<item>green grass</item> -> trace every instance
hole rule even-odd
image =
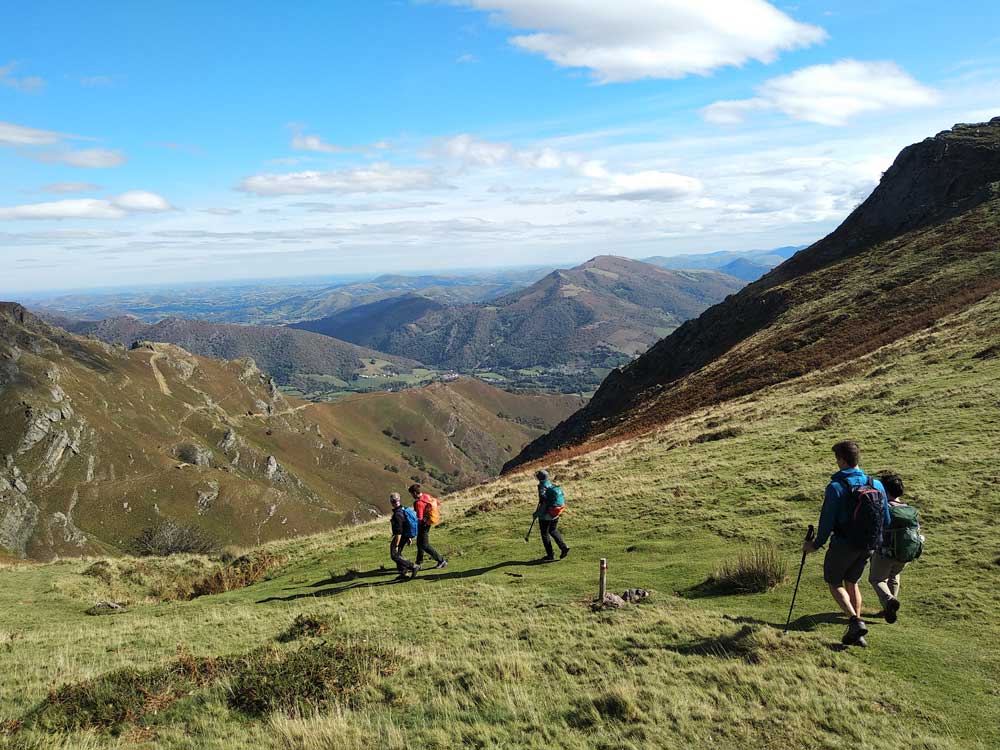
[[[573,459],[552,469],[570,503],[560,525],[573,552],[558,565],[531,565],[542,552],[537,534],[522,542],[534,504],[531,478],[516,476],[449,497],[432,541],[452,563],[398,585],[387,555],[386,521],[266,547],[287,560],[269,579],[237,591],[180,602],[157,603],[137,596],[128,613],[88,618],[82,611],[117,585],[129,561],[116,561],[111,582],[83,574],[93,560],[0,568],[0,720],[26,721],[22,729],[0,740],[15,748],[424,748],[844,748],[983,750],[1000,746],[1000,594],[995,512],[1000,505],[1000,394],[1000,356],[975,357],[1000,342],[1000,296],[855,362],[694,414],[656,433]],[[927,551],[903,573],[900,620],[892,626],[871,618],[870,649],[839,649],[844,626],[822,582],[820,556],[808,558],[789,635],[782,635],[805,526],[815,522],[832,461],[831,444],[846,436],[861,442],[865,469],[900,471],[923,521]],[[178,643],[192,660],[269,651],[267,665],[240,684],[231,674],[202,685],[187,683],[170,705],[109,730],[56,731],[29,722],[52,690],[134,670],[156,676],[178,660]],[[719,566],[759,542],[772,543],[788,565],[789,580],[763,593],[721,595],[700,587]],[[362,643],[381,659],[349,671],[365,678],[346,694],[327,686],[328,673],[302,664],[301,653],[322,643]],[[608,558],[610,590],[640,587],[653,591],[649,601],[617,611],[592,612],[599,558]],[[252,719],[232,703],[236,685],[251,684],[263,715]],[[300,615],[324,625],[279,643]],[[698,437],[734,428],[728,438],[698,442]]]

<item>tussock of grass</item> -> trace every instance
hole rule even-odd
[[[395,672],[399,667],[395,656],[370,644],[359,642],[320,643],[271,658],[264,651],[264,658],[257,657],[247,662],[231,681],[227,698],[229,706],[250,716],[261,716],[277,711],[292,713],[325,706],[339,700],[349,700],[370,684]]]
[[[706,582],[706,587],[719,593],[760,593],[768,591],[783,582],[787,575],[787,566],[775,547],[769,543],[758,543],[748,550],[741,552],[734,560],[723,563]]]
[[[717,441],[736,437],[744,433],[744,429],[738,426],[733,426],[712,432],[708,432],[700,434],[693,439],[691,443],[698,444]]]
[[[324,618],[315,614],[298,614],[288,628],[276,637],[277,642],[287,643],[302,638],[320,636],[330,631],[330,625]]]
[[[188,595],[177,597],[193,599],[198,597],[223,593],[247,587],[259,582],[274,568],[282,563],[283,559],[265,550],[258,551],[245,555],[230,563],[199,581],[194,582]]]
[[[128,667],[112,671],[90,680],[68,684],[52,690],[42,703],[24,718],[22,726],[60,732],[88,729],[96,729],[117,732],[125,725],[139,722],[147,715],[164,709],[196,689],[215,681],[232,669],[233,660],[225,658],[197,658],[182,654],[168,665],[146,669]]]
[[[750,664],[760,664],[769,659],[777,657],[783,658],[791,655],[802,648],[802,642],[796,639],[783,638],[775,629],[744,625],[737,632],[702,639],[693,643],[667,647],[676,652],[685,655],[710,656],[721,658],[742,660]]]
[[[130,544],[129,551],[138,557],[164,557],[177,554],[189,554],[208,555],[217,552],[220,547],[218,540],[199,527],[182,525],[170,520],[165,520],[153,526],[143,529]]]

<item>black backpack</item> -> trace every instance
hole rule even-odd
[[[882,547],[885,521],[884,499],[881,492],[874,487],[874,480],[868,476],[864,485],[852,485],[844,479],[839,480],[849,494],[851,513],[847,527],[843,530],[845,539],[856,549],[875,550]]]

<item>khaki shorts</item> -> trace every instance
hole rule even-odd
[[[824,579],[828,584],[838,586],[845,582],[856,583],[860,580],[871,555],[871,551],[859,549],[844,543],[831,543],[826,554],[823,567],[824,573]]]

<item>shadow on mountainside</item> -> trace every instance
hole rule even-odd
[[[302,592],[282,597],[274,596],[259,600],[255,603],[261,604],[278,601],[292,601],[304,598],[336,596],[353,589],[366,588],[409,583],[413,580],[418,582],[425,581],[454,580],[480,576],[500,568],[519,566],[532,566],[544,564],[542,560],[511,560],[473,569],[432,574],[421,574],[415,579],[399,580],[397,571],[388,569],[374,569],[369,571],[350,573],[309,584],[309,588],[320,590]],[[393,577],[391,579],[375,582],[356,582],[330,588],[318,588],[336,583],[343,583],[360,578],[376,577],[381,575]]]

